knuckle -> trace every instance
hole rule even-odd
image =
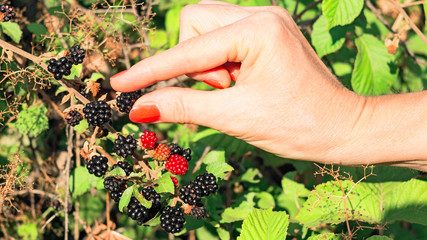
[[[285,20],[292,18],[288,11],[285,9],[281,7],[277,6],[273,6],[270,8],[270,12],[271,11],[281,17]]]
[[[268,11],[264,12],[261,12],[256,14],[255,19],[256,23],[261,31],[271,34],[280,35],[282,34],[284,29],[286,26],[284,23],[283,19],[275,13]]]
[[[190,4],[183,7],[180,13],[180,21],[187,19],[193,16],[196,11],[198,7],[198,5],[194,4]]]

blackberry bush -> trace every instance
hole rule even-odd
[[[95,156],[97,155],[93,156],[89,162],[88,161],[87,168],[90,174],[94,174],[95,176],[100,177],[104,175],[107,172],[108,168],[108,160],[106,157],[102,156]]]
[[[131,110],[136,100],[142,96],[141,91],[136,91],[132,92],[122,93],[116,97],[116,104],[119,109],[120,112],[126,113],[130,113]]]
[[[137,144],[136,140],[130,135],[126,136],[128,137],[124,137],[124,136],[119,134],[117,138],[114,142],[114,146],[113,148],[117,155],[121,156],[121,157],[125,158],[131,155],[133,155],[134,151],[136,150]]]
[[[95,126],[102,126],[102,125],[111,121],[111,115],[112,117],[111,108],[105,101],[94,101],[89,103],[83,108],[83,112],[85,117],[89,123]]]
[[[167,206],[166,208],[162,210],[160,219],[161,223],[161,226],[166,232],[171,233],[177,233],[181,231],[185,222],[184,213],[182,208],[176,207]]]

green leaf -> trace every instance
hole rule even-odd
[[[427,223],[427,206],[427,182],[419,179],[412,179],[406,182],[381,182],[375,183],[361,182],[357,184],[347,180],[338,182],[332,181],[322,184],[316,186],[316,189],[311,192],[303,207],[295,218],[307,227],[315,227],[321,224],[337,224],[345,221],[346,212],[344,206],[344,200],[343,196],[349,196],[346,200],[346,205],[348,209],[347,214],[349,220],[354,220],[367,222],[373,224],[380,224],[391,223],[395,221],[406,221],[426,225]],[[341,185],[344,190],[344,194],[341,189]]]
[[[38,236],[38,230],[36,225],[32,223],[28,223],[26,224],[25,224],[18,226],[17,231],[18,234],[22,240],[36,240]]]
[[[47,30],[45,26],[41,24],[37,23],[33,23],[35,22],[31,23],[27,26],[27,27],[29,31],[36,35],[42,35],[47,34]]]
[[[122,177],[126,176],[126,172],[120,167],[116,167],[107,174],[106,175],[105,177],[114,176],[122,176]]]
[[[69,179],[70,187],[70,191],[73,197],[74,198],[75,198],[89,191],[91,187],[93,187],[97,185],[98,179],[95,175],[89,173],[85,166],[81,166],[76,168],[75,168],[70,175],[70,181]]]
[[[393,82],[397,76],[395,67],[394,56],[389,54],[385,45],[380,41],[371,35],[363,35],[355,40],[358,51],[351,80],[352,86],[355,92],[362,95],[379,95],[388,93]]]
[[[17,122],[8,124],[13,127],[17,128],[22,135],[38,136],[44,131],[49,128],[48,119],[46,115],[48,109],[43,105],[36,106],[32,106],[21,111],[18,116]]]
[[[140,193],[139,193],[137,188],[134,188],[133,191],[133,196],[135,196],[138,200],[144,207],[148,208],[148,209],[152,207],[152,202],[145,199],[145,197],[144,199]]]
[[[232,222],[244,220],[254,208],[255,203],[254,202],[255,193],[252,192],[247,194],[241,198],[231,207],[225,209],[221,216],[221,218],[220,222],[223,223],[230,223]]]
[[[122,129],[122,134],[125,136],[130,135],[139,136],[141,133],[138,126],[136,124],[130,123],[128,123],[124,125]]]
[[[309,195],[310,191],[305,188],[304,184],[298,183],[295,181],[293,179],[296,173],[297,172],[288,172],[283,178],[281,183],[283,191],[277,198],[277,205],[285,209],[292,218],[296,215],[301,207],[305,203],[305,198]]]
[[[86,79],[85,82],[91,81],[95,81],[95,82],[100,79],[106,80],[105,79],[104,75],[103,75],[100,73],[95,72],[93,73],[92,73],[90,78]]]
[[[340,240],[341,238],[341,236],[336,235],[333,233],[322,233],[324,234],[313,235],[315,236],[311,236],[306,240]]]
[[[425,23],[424,27],[426,28],[427,24],[427,1],[424,1],[423,6],[425,19]]]
[[[148,34],[148,36],[150,40],[150,45],[152,49],[159,49],[163,47],[166,47],[168,42],[168,35],[166,31],[162,30],[158,30],[154,31],[150,31]]]
[[[326,19],[323,15],[313,24],[313,30],[311,36],[312,43],[318,54],[320,58],[326,55],[334,52],[340,49],[343,45],[345,40],[346,32],[349,31],[349,27],[343,26],[337,26],[329,30],[328,31]]]
[[[267,209],[276,207],[275,206],[275,200],[273,196],[269,193],[264,191],[265,192],[257,192],[255,196],[258,200],[257,201],[257,206],[262,209]]]
[[[73,67],[71,69],[71,74],[68,76],[64,76],[64,78],[70,80],[74,80],[79,78],[82,72],[82,64],[77,64],[79,65],[73,65]]]
[[[240,237],[238,237],[238,240],[243,240],[276,239],[286,239],[288,224],[289,226],[289,216],[284,212],[273,212],[272,209],[267,210],[253,209],[248,218],[244,220]]]
[[[22,37],[22,31],[19,26],[16,22],[0,22],[0,26],[2,27],[4,33],[8,35],[14,42],[19,43]]]
[[[255,183],[259,183],[260,181],[260,179],[255,179],[255,177],[259,174],[259,170],[256,168],[250,168],[246,170],[240,177],[236,179],[236,182],[244,182]]]
[[[135,185],[131,185],[133,186],[128,187],[123,193],[120,199],[119,204],[119,208],[120,212],[123,212],[124,209],[129,203],[133,194],[134,188]]]
[[[143,172],[132,172],[128,177],[130,178],[135,177],[136,178],[140,178],[146,174]]]
[[[225,152],[223,151],[216,150],[208,153],[203,161],[207,166],[206,167],[207,172],[214,174],[216,177],[223,178],[227,175],[228,172],[234,170],[234,168],[225,162]]]
[[[163,174],[162,177],[153,182],[159,185],[153,188],[159,193],[169,193],[173,194],[175,189],[174,186],[173,182],[171,178],[171,173],[168,172],[168,173]]]
[[[327,29],[330,29],[335,26],[340,25],[346,25],[352,23],[354,20],[360,13],[363,8],[364,0],[324,0],[322,4],[323,15],[325,15],[327,23]]]
[[[169,48],[173,47],[174,46],[178,43],[179,31],[179,16],[183,6],[179,5],[177,6],[169,9],[166,14],[165,19],[165,27],[168,35],[169,43]]]
[[[366,239],[367,240],[394,240],[391,238],[386,236],[374,235],[376,236],[372,236]]]
[[[89,127],[88,123],[86,119],[83,119],[79,124],[73,127],[75,131],[76,131],[81,134],[81,133],[85,132],[88,128]]]

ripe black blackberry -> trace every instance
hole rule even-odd
[[[52,57],[49,61],[48,67],[48,71],[54,74],[54,78],[57,80],[61,80],[64,75],[67,76],[71,74],[71,72],[72,64],[68,62],[67,58],[65,57],[61,57],[61,58],[57,60],[53,58]]]
[[[65,118],[68,124],[74,127],[74,126],[78,125],[83,118],[83,116],[79,112],[75,110],[72,110],[66,114]]]
[[[112,192],[118,192],[122,191],[125,187],[126,183],[123,179],[118,179],[112,176],[110,176],[105,178],[103,184],[104,184],[104,188]]]
[[[123,191],[120,191],[116,192],[110,192],[110,196],[112,200],[113,199],[115,202],[119,202],[121,197],[123,193]]]
[[[169,147],[171,151],[171,155],[179,155],[183,157],[188,161],[190,161],[192,159],[191,154],[191,149],[189,148],[185,149],[181,148],[178,144],[173,143],[168,146]]]
[[[85,57],[85,50],[80,48],[80,45],[76,45],[74,46],[73,46],[68,49],[69,53],[67,56],[67,60],[72,64],[77,65],[82,63]]]
[[[83,112],[85,117],[89,123],[90,124],[96,126],[102,126],[102,125],[111,121],[111,115],[112,117],[111,108],[105,101],[94,101],[89,103],[83,108]]]
[[[195,205],[201,201],[202,193],[201,187],[197,184],[193,182],[190,182],[189,184],[185,186],[180,189],[180,193],[179,198],[189,205]]]
[[[106,157],[102,156],[98,156],[94,155],[96,156],[92,156],[91,160],[88,162],[87,166],[86,166],[90,174],[94,174],[95,176],[100,177],[104,175],[108,169],[108,163],[107,165],[108,160]]]
[[[126,137],[123,136],[119,134],[117,138],[114,142],[114,146],[113,148],[117,155],[121,156],[124,158],[125,158],[130,155],[133,155],[134,151],[136,150],[137,144],[136,140],[130,135],[129,135]]]
[[[215,193],[218,189],[218,185],[216,181],[217,179],[213,174],[209,173],[204,173],[206,174],[198,175],[194,181],[194,183],[201,187],[200,188],[202,192],[202,196],[207,196],[212,193]]]
[[[133,171],[133,166],[128,163],[129,162],[123,161],[119,161],[111,167],[113,168],[111,169],[116,169],[114,168],[118,167],[122,168],[125,172],[128,177]]]
[[[161,208],[161,204],[153,204],[151,208],[149,209],[148,210],[148,214],[144,218],[137,220],[137,224],[140,225],[141,225],[154,218],[160,210]]]
[[[198,203],[190,212],[190,216],[199,220],[205,217],[206,215],[206,210],[203,204],[202,203]]]
[[[181,231],[185,222],[184,213],[182,209],[178,207],[174,207],[168,206],[166,208],[162,210],[160,219],[161,223],[161,226],[166,232],[171,233],[176,233]]]
[[[135,197],[132,197],[127,207],[127,215],[133,219],[134,220],[141,220],[145,219],[148,214],[148,212],[147,208],[142,205]]]
[[[135,91],[133,92],[121,93],[118,97],[117,95],[116,101],[117,107],[118,107],[120,112],[126,113],[130,113],[131,110],[134,104],[139,97],[141,97],[141,91]]]
[[[191,154],[191,149],[189,148],[185,149],[184,149],[181,156],[183,157],[188,161],[190,161],[192,159]]]
[[[13,8],[11,6],[3,4],[3,5],[0,6],[0,12],[3,13],[3,21],[5,22],[9,21],[17,15],[15,14],[17,13],[13,12]]]
[[[154,204],[152,205],[159,205],[160,203],[160,194],[156,192],[154,188],[150,186],[151,187],[147,187],[143,188],[142,193],[145,199],[150,201]]]

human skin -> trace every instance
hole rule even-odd
[[[117,91],[126,92],[134,91],[183,74],[216,87],[221,90],[207,91],[171,87],[160,89],[145,95],[136,102],[130,114],[130,119],[135,122],[156,122],[191,123],[206,126],[236,137],[278,156],[329,164],[352,165],[385,164],[412,168],[427,171],[427,91],[404,94],[373,97],[360,96],[344,87],[329,71],[316,54],[288,13],[283,8],[271,6],[261,7],[242,7],[218,1],[203,1],[198,4],[185,6],[180,15],[180,43],[171,49],[143,60],[125,72],[119,73],[111,78],[112,87]],[[237,81],[233,87],[229,87],[232,80]]]

